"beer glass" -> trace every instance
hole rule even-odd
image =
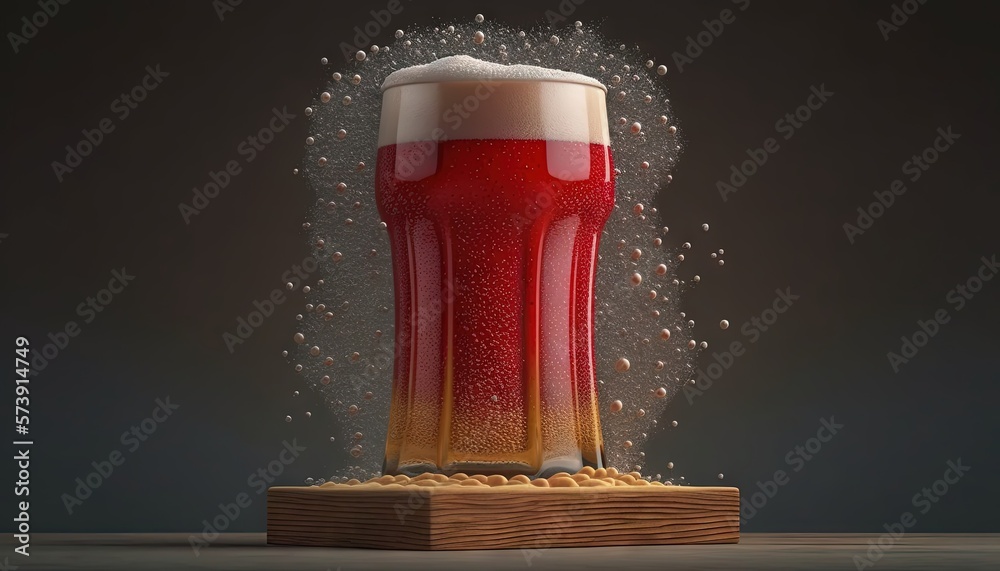
[[[395,354],[388,436],[383,471],[387,474],[453,473],[543,476],[603,465],[603,447],[597,402],[593,340],[595,273],[600,235],[614,204],[614,179],[605,104],[606,89],[594,79],[555,70],[491,64],[461,56],[393,73],[384,84],[377,162],[376,195],[378,209],[390,235],[395,299]]]

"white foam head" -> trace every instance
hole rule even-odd
[[[609,144],[606,104],[606,88],[595,79],[575,73],[527,65],[505,65],[481,61],[468,56],[453,56],[440,59],[428,64],[401,69],[389,75],[383,84],[383,103],[379,135],[379,146],[429,140],[486,139],[534,139]]]

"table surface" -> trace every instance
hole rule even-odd
[[[604,571],[625,568],[633,569],[848,570],[862,568],[876,570],[945,570],[1000,569],[1000,534],[907,534],[894,542],[872,566],[865,566],[854,556],[866,557],[870,540],[878,540],[879,534],[744,534],[739,545],[559,548],[528,552],[519,550],[428,552],[266,546],[264,534],[222,534],[196,556],[185,534],[33,534],[29,559],[12,553],[12,538],[3,539],[6,562],[0,558],[0,569],[49,570],[134,570],[189,569],[350,571],[355,570],[520,570],[591,569]]]

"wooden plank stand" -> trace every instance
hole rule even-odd
[[[526,476],[511,477],[424,474],[416,477],[385,476],[362,483],[354,479],[345,484],[326,483],[320,486],[269,488],[267,499],[267,542],[273,545],[324,546],[364,548],[430,550],[495,549],[519,548],[529,550],[563,547],[725,543],[739,543],[739,489],[731,487],[674,486],[643,480],[638,473],[619,474],[615,469],[586,469],[576,474],[560,473],[546,479],[529,480]]]

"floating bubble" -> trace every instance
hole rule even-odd
[[[728,329],[729,325],[729,321],[724,319],[722,320],[721,320],[719,324],[720,328],[724,330]]]
[[[667,466],[668,470],[673,470],[674,466],[674,463],[672,462],[668,462],[666,466]]]
[[[660,387],[656,389],[655,394],[657,398],[665,398],[667,394],[667,391],[665,387]]]
[[[293,340],[297,343],[300,344],[304,343],[305,339],[304,333],[298,332],[293,336]]]
[[[404,31],[400,29],[401,30],[396,30],[395,34],[395,38],[400,39],[398,38],[402,38],[405,34]]]
[[[485,35],[482,31],[478,31],[474,33],[473,39],[474,43],[479,44],[483,44],[485,40]]]
[[[610,411],[613,413],[621,411],[623,407],[623,403],[619,400],[616,400],[611,403],[610,407]]]
[[[662,65],[661,65],[657,67],[657,73],[662,76],[666,74],[667,70],[666,66]]]
[[[678,421],[674,420],[672,421],[671,422],[671,426],[674,427],[678,427],[679,424]]]
[[[642,276],[638,273],[633,273],[630,279],[632,284],[637,286],[641,284],[642,282]]]
[[[331,99],[332,95],[328,92],[325,92],[321,93],[320,99],[322,103],[328,103]]]
[[[338,72],[336,72],[332,74],[332,79],[333,79],[338,82],[341,81],[342,77],[342,74]]]
[[[670,330],[666,328],[665,328],[660,331],[660,335],[661,339],[665,340],[669,340],[671,335]]]
[[[365,52],[363,50],[359,50],[355,55],[355,59],[358,61],[363,61],[365,60],[367,56]]]
[[[622,357],[617,360],[615,367],[618,372],[627,372],[630,368],[630,361],[626,358]]]
[[[286,416],[284,420],[286,421],[284,422],[292,422],[292,417],[290,416]]]
[[[476,14],[474,19],[476,23],[483,23],[484,21],[484,16],[481,14]]]
[[[638,134],[642,131],[642,127],[641,123],[637,122],[633,122],[630,127],[631,132],[634,134]]]
[[[702,230],[707,232],[710,228],[709,224],[706,223],[701,225]]]

